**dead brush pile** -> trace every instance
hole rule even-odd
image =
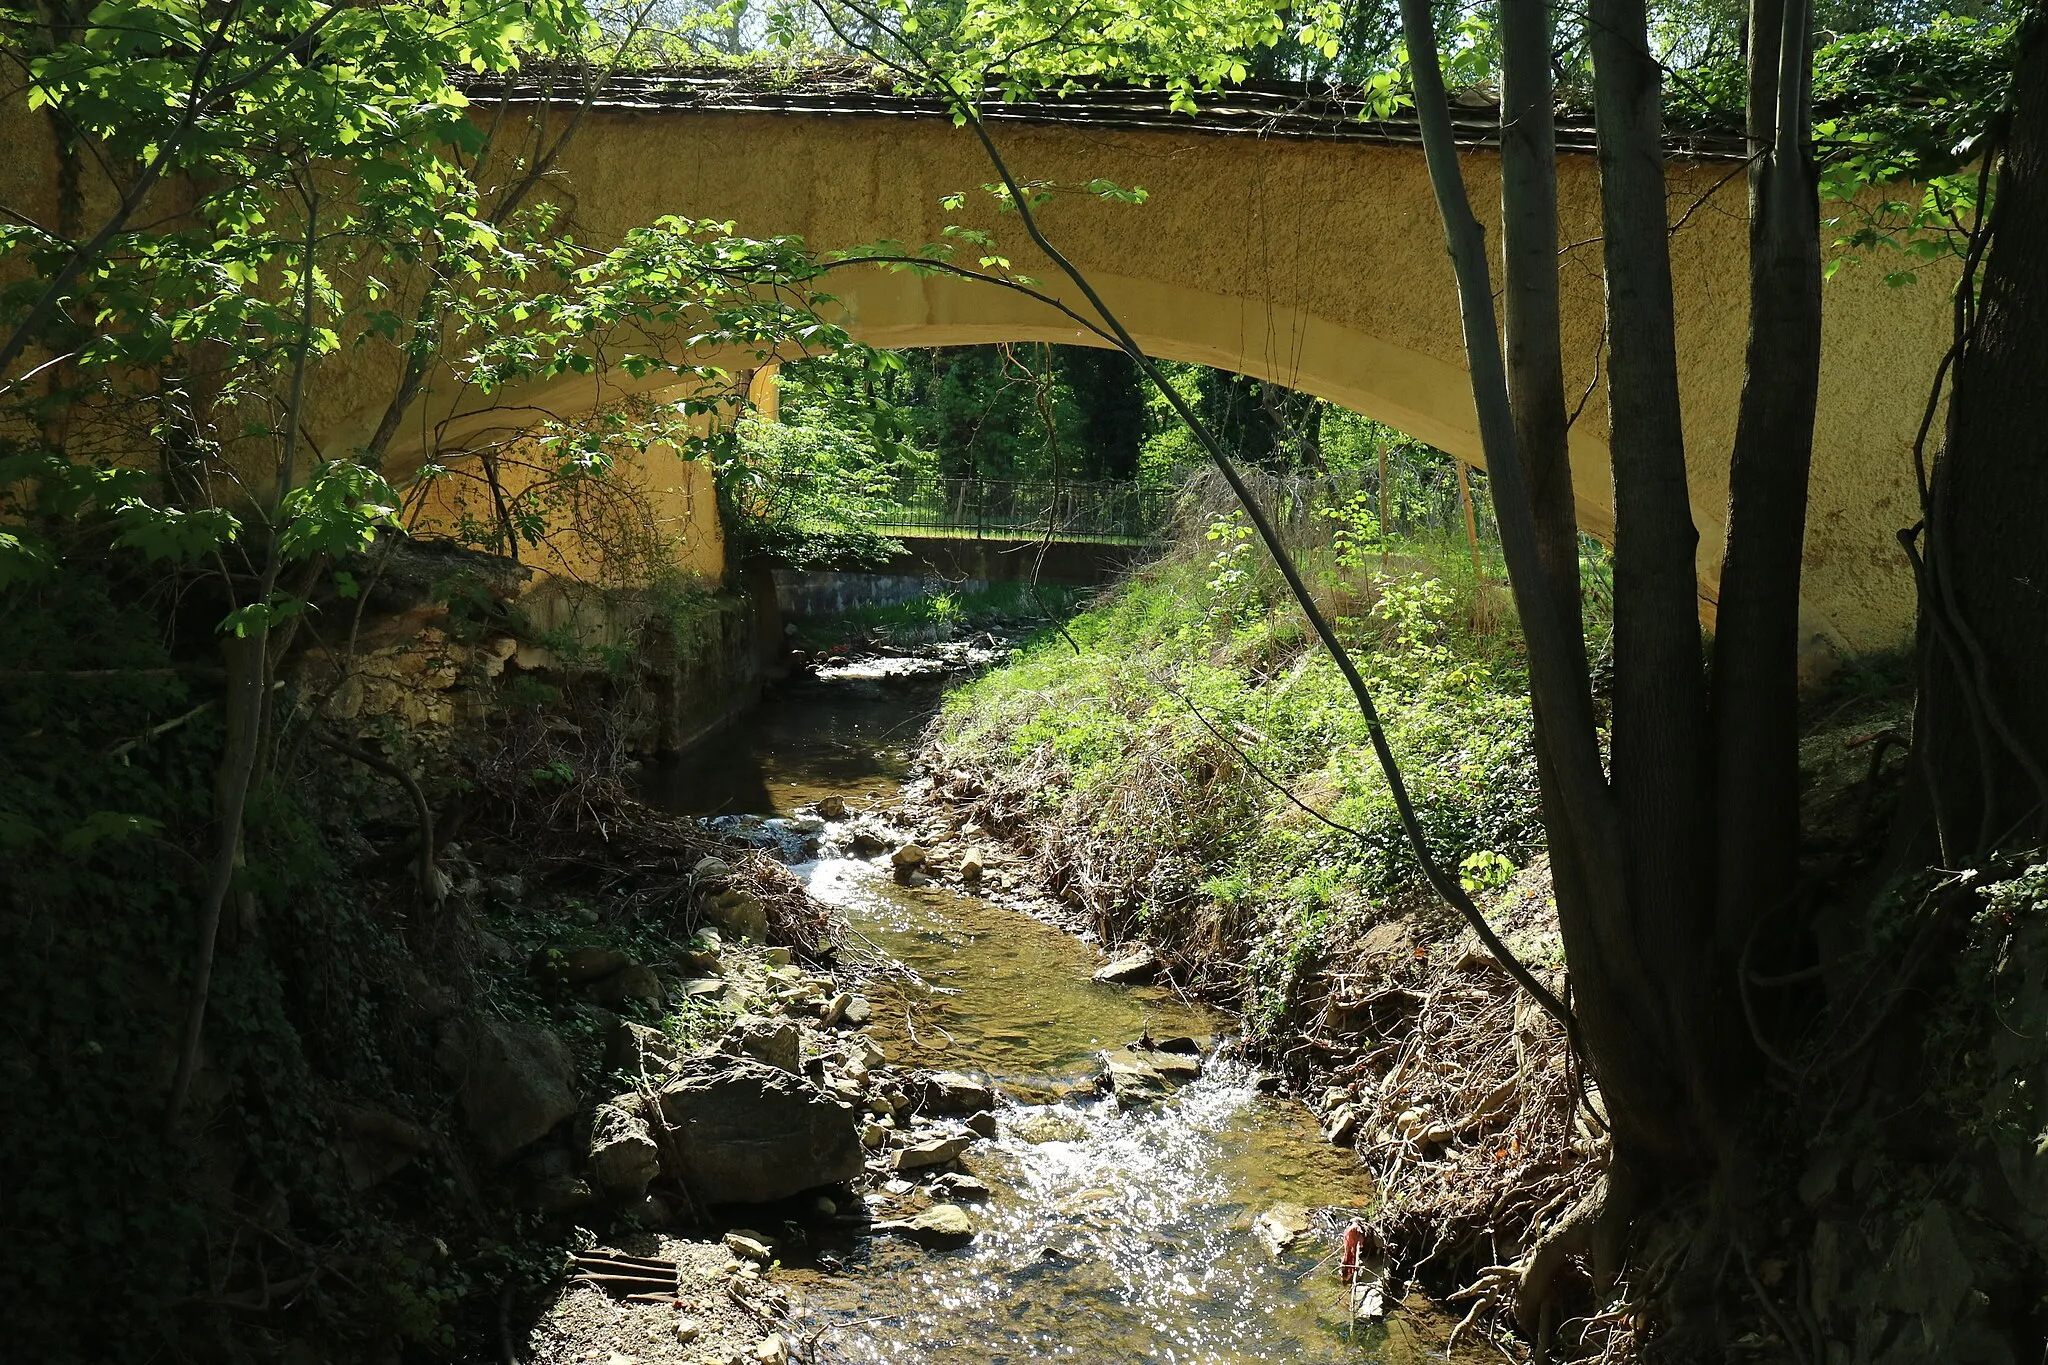
[[[725,885],[750,897],[765,910],[771,939],[817,963],[833,953],[838,922],[777,859],[759,850],[738,850],[707,832],[695,820],[654,809],[632,795],[625,748],[600,715],[595,724],[537,717],[502,726],[474,750],[469,775],[471,790],[456,816],[462,828],[516,850],[527,875],[553,888],[591,896],[608,917],[663,919],[675,937],[687,939],[702,919],[692,870],[704,857],[717,856],[732,869]]]
[[[1453,919],[1432,909],[1377,923],[1327,955],[1297,1021],[1299,1040],[1288,1051],[1312,1054],[1327,1137],[1356,1149],[1387,1197],[1364,1223],[1368,1247],[1385,1260],[1391,1279],[1419,1282],[1462,1316],[1451,1342],[1481,1336],[1507,1352],[1519,1350],[1514,1314],[1517,1289],[1539,1243],[1576,1215],[1598,1189],[1608,1150],[1594,1097],[1584,1092],[1562,1030]],[[1499,892],[1488,917],[1524,957],[1541,963],[1555,949],[1556,929],[1546,867],[1541,861]],[[1555,1359],[1600,1356],[1624,1346],[1622,1320],[1597,1314],[1588,1282],[1580,1275],[1576,1320],[1521,1324]],[[1562,971],[1549,971],[1550,985],[1562,990]]]

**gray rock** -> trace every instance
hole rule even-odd
[[[969,1115],[965,1122],[970,1131],[985,1139],[995,1139],[999,1126],[997,1115],[988,1109]]]
[[[631,964],[631,957],[621,950],[603,947],[563,948],[546,949],[546,964],[570,987],[583,987],[613,974]]]
[[[659,1030],[648,1026],[621,1020],[615,1023],[607,1040],[606,1065],[608,1069],[658,1079],[674,1066],[680,1054],[677,1043]]]
[[[973,1175],[962,1173],[945,1173],[933,1178],[932,1185],[949,1199],[977,1202],[989,1199],[992,1194],[990,1187],[983,1181]]]
[[[729,1042],[740,1051],[762,1062],[788,1072],[800,1071],[800,1036],[798,1028],[791,1019],[748,1014],[737,1020],[728,1036]]]
[[[599,1003],[616,1009],[631,1003],[640,1003],[659,1008],[665,1000],[665,992],[658,974],[650,967],[640,964],[631,964],[610,975],[593,982],[588,988],[591,996]]]
[[[1165,1078],[1143,1055],[1128,1051],[1112,1051],[1105,1056],[1105,1080],[1108,1087],[1122,1104],[1148,1103],[1164,1094],[1167,1088]]]
[[[722,881],[731,875],[731,866],[723,859],[716,856],[705,856],[692,866],[692,876],[700,884],[708,884]]]
[[[1141,984],[1149,981],[1158,975],[1161,964],[1156,954],[1148,947],[1140,947],[1122,954],[1093,974],[1093,981],[1110,984]]]
[[[622,1096],[600,1107],[596,1114],[587,1157],[588,1176],[594,1187],[607,1196],[622,1201],[636,1201],[643,1197],[660,1168],[660,1151],[649,1129],[639,1095]]]
[[[750,1229],[736,1229],[726,1233],[722,1240],[724,1245],[740,1259],[764,1264],[773,1258],[775,1243],[773,1239]]]
[[[359,1191],[371,1188],[401,1169],[434,1140],[431,1132],[385,1111],[367,1106],[344,1103],[333,1106],[333,1116],[340,1131],[339,1149],[351,1186]]]
[[[972,1145],[976,1139],[971,1133],[943,1138],[933,1139],[898,1150],[894,1155],[892,1165],[899,1172],[942,1166],[954,1161]]]
[[[965,1210],[954,1204],[940,1203],[920,1213],[897,1229],[921,1245],[937,1249],[962,1246],[974,1237],[976,1229],[973,1219]]]
[[[546,1178],[532,1189],[532,1203],[542,1212],[554,1217],[573,1217],[591,1207],[596,1201],[596,1193],[588,1182],[580,1178],[565,1175]]]
[[[829,795],[815,803],[814,809],[819,816],[827,820],[840,820],[846,818],[849,808],[843,797],[836,795]]]
[[[862,996],[851,996],[838,1021],[852,1028],[864,1027],[871,1021],[873,1013],[871,1003]]]
[[[1310,1229],[1312,1224],[1306,1210],[1299,1205],[1277,1204],[1258,1215],[1253,1221],[1253,1232],[1272,1257],[1279,1258],[1291,1250]]]
[[[902,845],[891,856],[891,866],[897,869],[906,870],[915,869],[922,866],[927,860],[927,852],[923,847],[913,842]]]
[[[664,1115],[678,1132],[676,1144],[684,1169],[679,1173],[699,1197],[710,1203],[763,1203],[860,1176],[864,1155],[853,1113],[796,1075],[747,1057],[699,1056],[685,1059],[657,1096]]]
[[[1148,1065],[1165,1079],[1172,1082],[1183,1082],[1195,1079],[1201,1074],[1202,1064],[1199,1056],[1174,1051],[1132,1049],[1131,1054]]]
[[[769,932],[766,909],[756,898],[744,891],[731,888],[707,900],[704,905],[704,914],[713,923],[731,935],[763,942]]]
[[[922,1079],[922,1107],[926,1112],[944,1114],[966,1114],[991,1108],[994,1102],[993,1088],[986,1080],[957,1071],[931,1072]]]
[[[532,1025],[505,1021],[494,1016],[472,1016],[449,1027],[436,1051],[435,1062],[458,1086],[458,1099],[465,1121],[488,1162],[495,1165],[532,1143],[575,1112],[574,1065],[566,1046],[551,1031]]]

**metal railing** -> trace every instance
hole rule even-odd
[[[1036,538],[1143,543],[1159,540],[1170,522],[1177,491],[1124,482],[1030,482],[988,479],[939,477],[921,479],[899,486],[893,505],[882,512],[880,530],[989,538]]]

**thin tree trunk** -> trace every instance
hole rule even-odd
[[[1811,0],[1756,0],[1752,7],[1748,123],[1750,170],[1750,323],[1744,385],[1730,469],[1730,490],[1713,659],[1712,697],[1717,767],[1718,896],[1717,935],[1721,962],[1740,962],[1760,919],[1788,902],[1797,871],[1798,825],[1797,681],[1800,579],[1820,356],[1821,284],[1817,187],[1810,128]]]
[[[1502,48],[1501,142],[1503,310],[1507,363],[1507,385],[1517,444],[1525,471],[1546,588],[1568,651],[1584,659],[1575,500],[1568,451],[1568,423],[1561,356],[1552,26],[1549,0],[1503,0],[1498,9]]]
[[[1690,511],[1677,375],[1661,126],[1661,69],[1649,49],[1644,0],[1593,0],[1589,15],[1603,209],[1604,264],[1609,332],[1609,435],[1615,502],[1614,673],[1611,767],[1626,856],[1625,870],[1637,949],[1656,997],[1656,1041],[1688,1110],[1700,1121],[1721,1111],[1709,1083],[1716,1051],[1727,1043],[1713,959],[1714,802],[1707,701],[1697,609],[1696,530]],[[1714,1143],[1699,1123],[1667,1120],[1645,1130],[1664,1140],[1626,1157],[1675,1173],[1710,1164]]]
[[[1561,626],[1542,557],[1532,495],[1518,449],[1499,337],[1495,330],[1485,243],[1466,194],[1441,78],[1430,0],[1402,0],[1404,31],[1413,66],[1418,121],[1457,279],[1468,365],[1508,571],[1529,651],[1532,702],[1538,719],[1539,765],[1560,925],[1571,970],[1580,1034],[1615,1131],[1616,1148],[1667,1149],[1683,1141],[1683,1095],[1670,1084],[1671,1065],[1658,986],[1640,958],[1627,883],[1622,826],[1602,772],[1583,650]],[[1523,24],[1517,31],[1521,42],[1539,41],[1543,27]],[[1554,160],[1546,167],[1517,167],[1517,175],[1554,174]],[[1535,268],[1555,273],[1554,255]],[[1527,158],[1531,142],[1511,154]],[[1533,252],[1517,257],[1527,269]]]

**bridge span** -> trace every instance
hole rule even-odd
[[[1401,125],[1361,125],[1326,107],[1246,95],[1204,121],[1141,110],[1032,106],[997,124],[1000,143],[1020,177],[1072,186],[1100,177],[1149,191],[1143,206],[1063,193],[1043,214],[1048,232],[1092,278],[1149,353],[1273,379],[1365,413],[1476,464],[1483,463],[1463,360],[1454,284],[1420,148]],[[993,232],[1017,268],[1055,285],[1052,270],[977,190],[993,176],[970,134],[914,104],[861,87],[764,91],[725,75],[715,82],[641,80],[604,92],[560,160],[552,185],[582,241],[604,242],[664,213],[732,221],[742,234],[796,234],[821,251],[877,241],[936,242],[951,221]],[[1803,593],[1812,642],[1854,652],[1903,643],[1912,628],[1913,588],[1893,535],[1917,516],[1908,454],[1929,379],[1946,342],[1947,277],[1932,269],[1915,286],[1888,288],[1877,270],[1848,266],[1826,285],[1824,353]],[[1747,209],[1740,162],[1709,142],[1674,149],[1668,171],[1679,354],[1703,615],[1711,623],[1746,326]],[[1563,303],[1575,483],[1582,526],[1603,537],[1613,529],[1604,393],[1597,167],[1583,129],[1566,128],[1559,160]],[[840,318],[857,338],[886,348],[1033,340],[1088,343],[1071,321],[1027,298],[982,284],[861,267],[831,280]],[[1475,205],[1491,230],[1497,221],[1498,165],[1482,116],[1470,118],[1465,166]],[[603,397],[582,379],[534,399],[557,410]],[[539,111],[534,91],[504,89],[511,110]],[[941,199],[965,191],[967,211],[949,214]]]

